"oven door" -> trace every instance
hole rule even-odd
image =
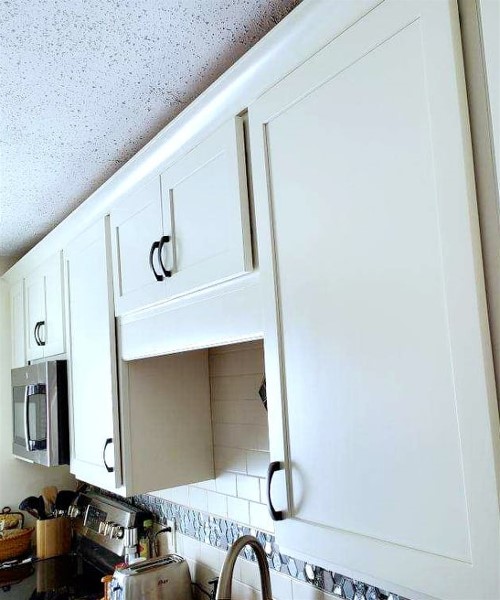
[[[49,460],[47,448],[49,435],[49,427],[46,372],[45,363],[41,363],[12,371],[13,426],[13,454],[17,457],[48,466]]]

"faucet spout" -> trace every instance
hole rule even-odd
[[[261,586],[262,600],[272,600],[271,586],[269,568],[266,555],[263,548],[255,536],[246,535],[237,539],[229,549],[221,570],[216,596],[216,600],[232,600],[232,581],[233,573],[236,561],[243,548],[248,545],[254,550],[256,556],[260,574]]]

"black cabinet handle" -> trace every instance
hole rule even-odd
[[[40,321],[36,323],[34,330],[34,335],[35,341],[38,346],[45,346],[46,342],[41,340],[39,333],[40,327],[43,325],[45,325],[45,321]]]
[[[40,342],[40,346],[44,346],[46,345],[46,341],[41,339],[40,332],[40,330],[42,326],[45,327],[45,321],[41,321],[39,324],[38,333],[38,338]]]
[[[107,438],[103,449],[103,453],[102,456],[104,465],[108,473],[110,473],[114,472],[114,467],[109,467],[106,461],[106,450],[108,446],[108,445],[113,443],[113,439],[111,438]]]
[[[163,248],[165,244],[170,242],[172,237],[168,236],[162,236],[159,243],[159,250],[158,248],[159,259],[160,265],[163,271],[164,275],[164,276],[168,278],[172,276],[172,272],[171,270],[167,270],[164,264],[163,259]]]
[[[271,496],[271,484],[273,476],[276,472],[284,469],[283,463],[279,461],[274,461],[269,464],[267,476],[267,501],[270,514],[273,521],[281,521],[285,519],[285,511],[277,511],[274,507],[272,503]]]
[[[152,245],[150,251],[149,257],[149,261],[150,267],[155,277],[156,281],[160,282],[163,281],[164,277],[155,270],[153,259],[154,259],[154,254],[155,250],[158,250],[160,246],[160,242],[159,241],[155,241]],[[160,259],[160,264],[161,262],[161,257]]]

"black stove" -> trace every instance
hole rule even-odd
[[[105,575],[113,572],[104,571],[88,561],[78,554],[71,554],[43,560],[31,560],[8,566],[0,569],[0,599],[5,600],[97,600],[103,597],[103,585],[100,579]]]
[[[144,521],[151,518],[150,514],[113,499],[94,494],[80,493],[74,502],[69,513],[73,520],[73,527],[76,534],[72,554],[42,560],[26,557],[17,560],[0,563],[0,600],[97,600],[102,598],[105,592],[101,580],[105,575],[112,575],[116,565],[123,562],[124,558],[137,550],[136,546]]]

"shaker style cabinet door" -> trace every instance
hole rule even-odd
[[[62,272],[62,260],[61,253],[60,251],[25,279],[25,305],[26,347],[26,360],[33,360],[65,353],[64,330]]]
[[[109,490],[114,490],[121,482],[120,447],[116,362],[115,327],[112,292],[109,223],[107,219],[97,222],[81,234],[64,250],[65,272],[67,291],[67,325],[68,335],[71,423],[71,471],[77,478]]]
[[[457,10],[454,2],[385,1],[259,99],[249,110],[260,260],[265,296],[266,367],[272,460],[284,463],[289,504],[283,521],[276,522],[276,536],[281,549],[355,577],[408,593],[410,598],[491,599],[500,597],[499,507],[495,468],[495,448],[499,429],[485,301]],[[270,491],[277,509],[281,509],[279,472]]]
[[[159,259],[159,247],[163,232],[161,208],[160,178],[157,176],[122,198],[113,207],[111,213],[111,223],[114,275],[115,302],[117,315],[147,306],[161,300],[165,295],[165,287],[161,285],[164,275]]]
[[[170,240],[162,246],[162,261],[171,273],[165,280],[165,295],[169,297],[178,295],[238,276],[252,270],[252,262],[243,124],[242,119],[238,117],[229,121],[161,174],[162,200],[162,209],[164,221],[164,234]]]
[[[43,358],[44,354],[43,340],[40,336],[40,329],[44,328],[46,322],[45,299],[45,280],[42,272],[38,270],[26,278],[25,283],[25,296],[26,300],[25,313],[26,339],[26,356],[27,360],[34,360]]]

